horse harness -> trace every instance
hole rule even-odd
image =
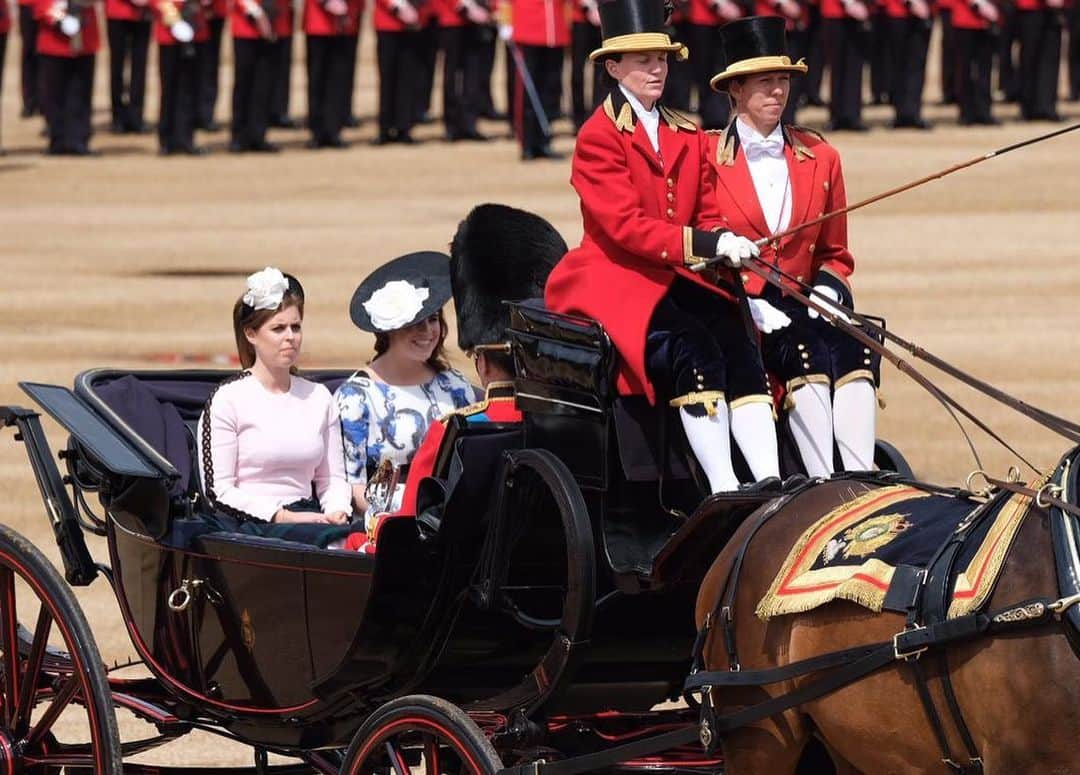
[[[683,691],[701,694],[701,738],[707,748],[712,748],[719,733],[756,721],[828,694],[898,660],[911,671],[922,704],[942,754],[942,762],[954,773],[982,773],[982,761],[964,719],[950,681],[944,645],[1047,623],[1056,619],[1065,623],[1065,633],[1076,655],[1080,655],[1080,511],[1068,501],[1080,490],[1080,448],[1064,459],[1048,482],[1036,491],[1016,483],[987,479],[992,486],[1029,497],[1048,510],[1060,599],[1034,598],[988,613],[975,612],[948,620],[947,615],[955,564],[965,544],[990,511],[984,503],[960,524],[924,569],[898,565],[883,608],[906,615],[905,628],[889,641],[850,648],[777,667],[758,670],[741,670],[736,647],[734,605],[742,561],[755,534],[796,492],[761,512],[739,549],[717,607],[706,618],[694,647],[692,672]],[[828,675],[791,692],[723,716],[717,716],[710,696],[713,688],[741,686],[760,687],[828,670]],[[967,754],[967,764],[959,764],[949,746],[942,721],[930,692],[922,657],[927,654],[936,661],[948,712]],[[708,633],[720,627],[730,667],[727,671],[705,671],[703,656]],[[850,478],[882,480],[881,474],[854,474]],[[941,494],[957,495],[959,491],[942,489]],[[905,482],[923,488],[923,483]]]
[[[982,773],[982,761],[962,714],[948,675],[945,645],[1061,621],[1073,650],[1080,656],[1080,510],[1068,502],[1080,491],[1080,447],[1063,460],[1047,483],[1037,491],[1015,483],[988,479],[992,486],[1034,498],[1040,507],[1048,508],[1060,598],[1031,598],[991,612],[974,612],[948,620],[947,614],[953,570],[964,544],[989,512],[984,503],[968,516],[936,553],[926,569],[899,565],[883,607],[907,616],[905,627],[888,641],[857,646],[772,668],[742,669],[736,648],[734,606],[741,568],[751,542],[763,525],[797,496],[820,481],[813,481],[783,493],[760,510],[738,549],[716,607],[706,617],[693,646],[691,672],[683,687],[684,700],[700,709],[700,723],[586,755],[553,762],[539,761],[502,769],[498,775],[578,775],[696,741],[711,755],[719,743],[721,735],[832,693],[894,663],[903,663],[911,672],[946,767],[951,773]],[[720,716],[712,690],[734,687],[762,687],[814,674],[823,673],[816,680],[792,691]],[[922,663],[925,654],[936,660],[947,708],[967,755],[967,764],[959,764],[949,747],[941,717],[930,694],[927,672]],[[965,490],[933,487],[886,472],[850,472],[832,477],[875,483],[903,483],[955,498],[965,494]],[[704,670],[704,652],[708,636],[719,628],[730,668],[722,671]]]

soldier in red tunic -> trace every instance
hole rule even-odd
[[[561,97],[563,62],[565,49],[570,44],[570,27],[565,3],[555,0],[512,0],[512,40],[520,49],[525,67],[533,82],[541,107],[549,123],[558,116]],[[545,136],[533,102],[526,93],[523,79],[515,78],[511,110],[515,132],[521,145],[523,160],[562,157],[550,147],[550,137]]]
[[[281,36],[291,35],[292,23],[292,6],[285,0],[233,0],[230,18],[233,38],[234,76],[232,103],[231,138],[229,148],[230,152],[277,152],[279,148],[265,139],[271,117],[275,78],[282,49],[277,42]]]
[[[308,148],[344,148],[348,144],[339,136],[348,119],[351,95],[347,91],[352,82],[350,71],[353,66],[353,40],[359,29],[362,4],[356,0],[306,0],[303,21],[306,38],[308,125],[311,135]]]
[[[482,81],[486,38],[492,34],[492,17],[486,0],[433,0],[439,27],[439,45],[443,52],[443,117],[447,141],[484,141],[488,139],[477,129],[477,121],[483,108]]]
[[[424,36],[420,29],[425,17],[422,11],[423,3],[413,0],[374,0],[373,22],[376,33],[376,51],[379,83],[378,88],[378,115],[379,131],[375,144],[401,143],[410,144],[415,142],[411,135],[411,131],[417,120],[415,92],[424,76]]]
[[[198,113],[198,96],[199,63],[195,46],[209,41],[209,29],[204,8],[200,0],[156,0],[155,7],[157,16],[154,28],[155,39],[159,45],[160,107],[158,130],[160,155],[184,154],[199,155],[204,151],[194,144],[194,134]]]
[[[100,46],[100,37],[96,10],[92,0],[37,0],[35,15],[38,21],[37,47],[41,77],[41,100],[48,127],[49,143],[48,154],[89,155],[91,105],[96,54]]]
[[[725,131],[709,135],[709,161],[717,173],[716,201],[729,227],[755,238],[765,238],[826,212],[841,209],[847,204],[839,154],[816,133],[780,123],[793,75],[807,72],[803,62],[792,63],[786,52],[783,21],[777,18],[754,17],[729,24],[722,33],[728,67],[712,79],[714,88],[725,89],[732,97],[736,118]],[[835,438],[845,470],[868,470],[873,466],[878,358],[850,337],[825,322],[818,313],[785,296],[754,273],[743,273],[739,279],[750,297],[751,316],[761,333],[765,366],[784,383],[791,430],[809,475],[826,476],[833,472],[833,443]],[[848,249],[846,219],[841,215],[762,248],[762,258],[798,280],[813,286],[816,301],[826,307],[829,300],[851,306],[852,296],[848,281],[855,262]]]
[[[992,61],[995,44],[995,32],[1001,16],[995,0],[955,0],[952,9],[952,25],[954,30],[956,79],[955,84],[957,101],[960,109],[960,124],[965,125],[994,125],[1000,123],[992,114],[992,96],[991,83]]]
[[[884,0],[884,21],[887,39],[887,49],[892,58],[890,98],[896,112],[892,127],[925,130],[930,128],[930,124],[923,119],[921,115],[928,51],[933,21],[931,0]]]
[[[659,397],[676,408],[691,447],[715,492],[735,489],[740,485],[732,467],[730,439],[733,434],[756,480],[778,476],[777,448],[771,400],[757,345],[748,334],[729,273],[711,277],[691,271],[691,266],[720,255],[732,266],[759,252],[752,242],[727,230],[725,215],[716,205],[715,176],[706,159],[706,137],[692,121],[658,103],[666,81],[668,55],[687,56],[685,47],[664,33],[664,8],[659,0],[610,0],[600,5],[604,45],[591,55],[618,84],[580,131],[575,149],[571,182],[580,196],[584,225],[584,241],[561,260],[548,280],[544,298],[552,310],[589,316],[603,325],[621,357],[616,386],[621,394],[645,394],[654,404]]]
[[[473,356],[478,376],[485,389],[485,400],[453,412],[471,422],[518,423],[523,417],[516,405],[513,382],[515,374],[506,333],[509,318],[506,302],[542,297],[546,278],[567,247],[559,234],[544,220],[530,213],[501,205],[488,204],[476,207],[460,225],[451,245],[450,267],[459,347]],[[445,431],[447,418],[431,425],[411,462],[400,514],[415,515],[417,490],[420,482],[431,474]]]
[[[144,104],[147,62],[152,20],[152,14],[148,0],[105,0],[107,34],[109,45],[111,121],[111,132],[118,134],[131,132],[140,133],[146,131],[144,119]]]

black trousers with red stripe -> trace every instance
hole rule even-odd
[[[525,68],[530,75],[548,124],[558,115],[561,97],[564,49],[518,44]],[[526,94],[523,79],[519,77],[515,81],[514,102],[513,106],[515,131],[524,152],[536,152],[546,148],[550,140],[544,133],[530,97]]]

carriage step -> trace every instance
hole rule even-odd
[[[164,734],[175,732],[180,733],[190,729],[190,724],[182,720],[166,709],[139,697],[119,692],[113,692],[112,697],[116,707],[126,709],[139,718],[155,725]]]

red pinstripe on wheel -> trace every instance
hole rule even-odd
[[[25,566],[14,556],[0,552],[0,559],[15,568],[23,581],[33,588],[42,604],[47,607],[55,625],[60,629],[66,644],[75,645],[77,642],[69,630],[55,603]],[[87,685],[83,682],[84,706],[90,718],[91,729],[98,729],[98,720],[93,704],[89,699]],[[69,646],[68,652],[72,660],[75,670],[81,675],[85,675],[86,671],[79,657],[76,649]],[[98,750],[99,746],[91,746],[97,771],[106,771],[104,753]],[[12,622],[2,623],[6,627],[10,625],[14,630],[18,626],[11,616]],[[13,607],[9,601],[5,600],[6,611],[14,611]],[[14,592],[14,585],[9,585],[12,596]]]
[[[470,767],[472,772],[482,775],[484,771],[476,760],[469,752],[466,745],[446,727],[423,717],[405,717],[395,721],[383,728],[380,734],[372,736],[371,740],[358,753],[349,775],[358,775],[360,766],[376,746],[385,741],[398,730],[403,727],[418,731],[432,729],[453,744],[456,753],[460,754]]]

